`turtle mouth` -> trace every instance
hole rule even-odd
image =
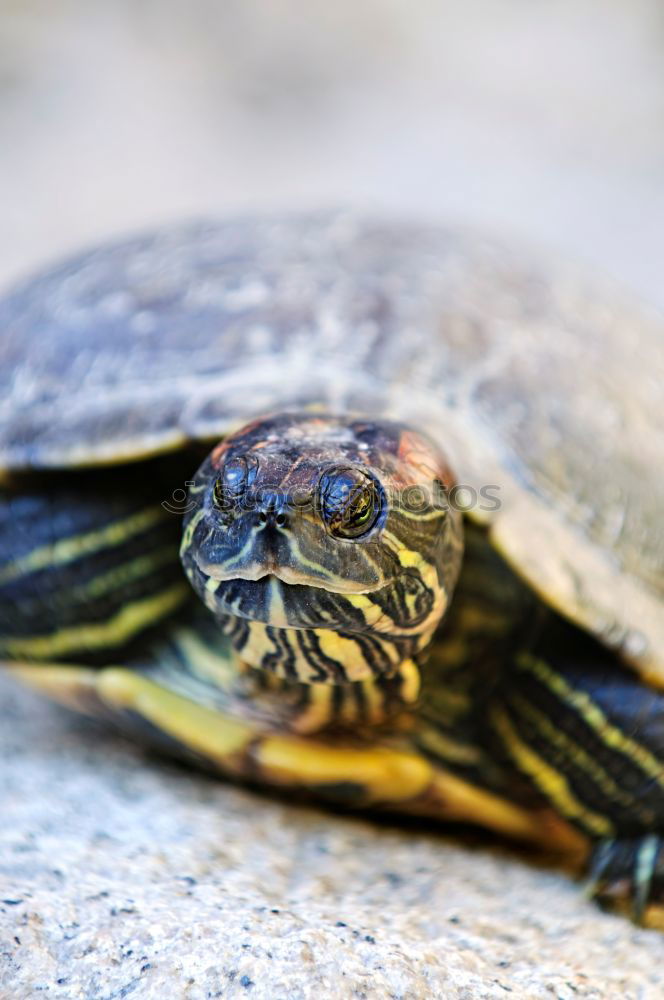
[[[275,574],[265,573],[253,579],[238,575],[219,581],[215,579],[212,587],[204,585],[200,593],[206,605],[214,614],[267,625],[277,629],[304,630],[323,628],[330,630],[339,630],[349,626],[347,602],[351,594],[330,591],[328,587],[306,582],[288,583]]]
[[[225,567],[219,564],[209,563],[194,557],[198,567],[207,578],[220,582],[244,581],[255,583],[263,582],[268,586],[273,580],[289,586],[302,586],[339,594],[360,595],[375,592],[389,584],[390,580],[381,580],[368,586],[343,577],[316,575],[288,566],[280,565],[273,561],[245,565],[241,568],[231,566]]]

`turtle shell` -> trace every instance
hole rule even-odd
[[[196,440],[214,438],[262,412],[311,406],[395,417],[426,429],[450,456],[471,515],[486,522],[495,545],[547,602],[615,648],[653,683],[664,684],[664,324],[607,283],[580,281],[574,268],[544,263],[473,234],[339,214],[192,224],[105,246],[74,259],[22,285],[0,304],[0,466],[6,470],[80,466],[137,459]]]

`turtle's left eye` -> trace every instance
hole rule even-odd
[[[222,509],[229,509],[244,493],[255,477],[257,466],[255,459],[237,456],[229,459],[223,467],[214,485],[213,496],[215,504]]]
[[[376,522],[381,508],[381,499],[377,484],[370,476],[360,470],[349,468],[331,470],[322,476],[319,484],[318,495],[321,515],[330,533],[339,538],[354,539],[368,532]]]

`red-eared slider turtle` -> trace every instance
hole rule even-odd
[[[476,237],[436,229],[325,216],[194,225],[100,248],[24,285],[0,304],[2,506],[0,512],[0,654],[17,676],[66,704],[110,719],[228,776],[319,795],[338,802],[482,824],[512,836],[585,855],[595,895],[655,922],[664,893],[664,475],[664,327],[602,287],[590,292],[565,271],[553,274]]]

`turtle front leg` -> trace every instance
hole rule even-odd
[[[497,753],[510,762],[546,801],[591,840],[588,893],[602,905],[628,913],[634,919],[649,926],[664,927],[664,693],[649,686],[602,646],[566,623],[554,622],[541,636],[532,652],[521,654],[506,666],[487,710],[487,728]]]
[[[93,669],[55,664],[16,666],[8,668],[21,680],[58,701],[87,714],[111,720],[123,730],[152,745],[229,777],[302,794],[356,809],[374,808],[484,825],[517,840],[566,852],[579,850],[580,838],[548,808],[533,810],[479,785],[424,755],[407,732],[376,729],[372,739],[369,732],[306,735],[285,731],[277,719],[261,718],[244,699],[243,679],[236,674],[223,637],[203,634],[198,628],[173,627],[148,657],[139,662]]]
[[[639,837],[602,840],[596,844],[591,854],[587,887],[587,894],[601,905],[613,910],[624,911],[636,922],[664,930],[664,835],[653,833]]]

